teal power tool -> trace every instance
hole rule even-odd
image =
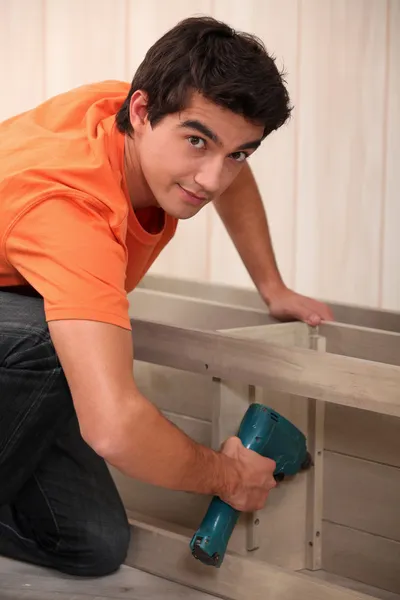
[[[294,475],[312,465],[311,455],[308,453],[304,434],[288,420],[270,408],[261,404],[253,403],[249,407],[244,416],[239,429],[238,436],[244,446],[266,457],[273,459],[276,463],[276,468],[274,474],[275,479],[280,481],[286,476]],[[222,564],[229,540],[239,517],[240,513],[215,495],[210,504],[208,510],[199,528],[192,538],[190,548],[194,557],[205,564],[219,568]]]

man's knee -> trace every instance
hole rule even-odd
[[[76,556],[75,564],[69,569],[65,569],[71,574],[81,576],[99,577],[108,575],[118,570],[125,560],[127,555],[130,538],[130,529],[127,520],[119,520],[118,522],[106,527],[102,526],[92,529],[89,524],[86,534],[86,541],[84,549],[80,549]]]

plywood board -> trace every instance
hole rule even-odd
[[[191,279],[183,279],[158,275],[147,274],[138,286],[142,289],[161,291],[176,294],[186,297],[193,297],[229,305],[238,306],[267,311],[266,305],[252,284],[250,287],[242,287],[215,282],[211,283],[198,281]],[[400,308],[380,309],[366,306],[361,302],[360,304],[328,301],[328,305],[333,309],[335,321],[350,324],[400,333]],[[326,301],[325,297],[320,299]]]
[[[215,401],[217,389],[212,380],[209,376],[139,361],[135,361],[134,368],[134,375],[136,383],[143,394],[160,409],[211,422],[213,401]]]
[[[297,202],[296,290],[309,295],[328,298],[333,301],[344,301],[377,306],[379,299],[380,275],[380,228],[382,216],[382,190],[384,167],[383,133],[385,125],[385,76],[387,21],[386,3],[373,0],[304,0],[301,4],[301,31],[300,62],[301,98],[297,114],[299,122]]]
[[[382,232],[381,281],[381,305],[388,309],[400,311],[400,280],[399,257],[399,235],[400,213],[399,190],[399,171],[397,158],[400,153],[400,114],[399,110],[400,96],[400,66],[399,62],[400,52],[400,3],[396,0],[388,0],[387,60],[387,79],[386,83],[387,105],[387,116],[385,126],[384,140],[385,180]]]
[[[400,543],[381,537],[325,521],[323,525],[323,568],[327,571],[396,593],[400,593]]]
[[[2,57],[0,64],[0,77],[4,84],[0,100],[0,122],[17,114],[35,107],[39,103],[45,100],[46,93],[45,86],[45,66],[43,60],[45,48],[45,39],[44,22],[45,4],[40,0],[32,0],[28,2],[21,0],[15,0],[11,2],[1,2],[0,35],[0,53]]]
[[[354,408],[332,404],[326,404],[325,449],[393,466],[400,467],[400,418]]]
[[[147,524],[142,520],[131,518],[130,521],[133,527],[132,540],[127,559],[127,564],[202,591],[214,594],[230,600],[312,600],[371,600],[370,596],[308,577],[255,560],[228,553],[220,569],[211,568],[195,560],[191,555],[189,547],[190,535],[167,530],[160,524]]]
[[[127,566],[123,566],[116,572],[106,577],[90,578],[75,577],[66,575],[59,572],[4,558],[0,558],[0,594],[1,600],[129,600],[181,600],[211,600],[210,596],[205,594]]]
[[[136,358],[143,361],[170,366],[228,380],[238,381],[316,399],[370,410],[385,414],[400,415],[400,368],[393,366],[299,348],[287,348],[252,340],[235,339],[224,334],[189,330],[156,323],[132,320],[133,340]]]
[[[400,333],[355,326],[351,325],[335,323],[324,323],[319,326],[319,334],[327,338],[327,352],[373,361],[400,366]]]
[[[312,571],[304,570],[302,573],[312,577],[351,589],[372,596],[381,600],[400,600],[400,595],[395,593],[391,592],[372,586],[367,585],[360,582],[333,574],[321,569],[317,571]]]
[[[344,525],[400,542],[400,469],[376,463],[326,451],[324,459],[324,519],[339,524]]]
[[[273,321],[267,312],[255,309],[249,309],[224,305],[207,301],[160,292],[154,292],[138,288],[129,294],[130,309],[129,313],[132,319],[152,320],[172,325],[205,330],[214,330],[235,327],[258,325],[264,325]]]

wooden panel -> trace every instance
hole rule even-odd
[[[362,458],[393,466],[400,467],[400,419],[395,417],[338,405],[328,404],[326,408],[325,449]]]
[[[233,381],[239,381],[301,396],[365,409],[385,414],[400,416],[400,368],[391,365],[381,364],[294,347],[288,348],[276,346],[257,341],[236,339],[220,333],[185,330],[177,327],[140,321],[132,321],[135,355],[138,360],[164,365]]]
[[[367,584],[385,589],[400,594],[400,543],[353,529],[324,521],[323,528],[323,568],[328,571],[342,576],[361,581]]]
[[[208,302],[194,298],[183,298],[176,295],[149,291],[142,289],[137,289],[129,295],[130,307],[130,316],[135,319],[144,319],[169,324],[178,324],[183,327],[211,330],[242,326],[259,325],[266,324],[272,321],[267,312],[236,307],[232,307],[220,304]]]
[[[400,542],[400,518],[399,514],[400,498],[400,469],[392,467],[326,451],[324,459],[325,468],[324,477],[324,519],[336,523],[395,540]]]
[[[134,368],[135,381],[142,393],[152,402],[161,409],[196,418],[211,421],[213,403],[216,395],[216,387],[211,378],[207,376],[139,361],[135,361]]]
[[[399,195],[400,179],[398,164],[398,157],[400,153],[400,115],[399,110],[400,94],[400,4],[397,0],[389,0],[388,25],[389,29],[388,40],[388,64],[386,138],[385,158],[386,162],[386,177],[383,234],[382,291],[381,304],[386,308],[400,311],[400,288],[399,245],[400,209]]]
[[[43,35],[44,13],[42,0],[15,0],[1,2],[0,9],[0,54],[2,58],[0,62],[0,79],[2,83],[2,92],[0,96],[0,121],[34,107],[44,100],[44,73],[43,68],[44,50]]]
[[[367,585],[355,580],[343,577],[333,574],[321,569],[317,571],[311,571],[305,570],[301,572],[314,578],[322,579],[322,580],[354,590],[359,591],[375,598],[379,598],[381,600],[400,600],[400,595],[372,586]]]
[[[300,78],[299,129],[298,206],[296,260],[296,288],[301,292],[335,301],[360,303],[369,306],[377,306],[379,298],[380,272],[380,236],[384,150],[383,146],[387,17],[387,3],[373,0],[303,0],[301,18]]]
[[[294,570],[304,569],[306,562],[306,518],[308,475],[302,474],[280,485],[271,492],[264,509],[250,515],[246,519],[242,518],[232,536],[231,550],[241,553],[244,543],[252,553],[253,558]],[[288,394],[284,394],[260,387],[254,388],[245,384],[222,381],[220,385],[221,389],[220,405],[212,424],[217,427],[219,441],[235,432],[250,402],[256,401],[271,407],[295,424],[307,435],[308,431],[308,399],[294,397]],[[308,327],[301,323],[272,324],[266,327],[229,330],[229,335],[251,339],[259,339],[284,346],[298,345],[308,347]]]
[[[319,326],[319,333],[327,338],[327,351],[333,353],[373,361],[396,365],[400,366],[400,333],[388,332],[369,328],[333,323],[324,323]]]
[[[108,79],[124,79],[126,75],[125,56],[125,3],[120,1],[115,3],[110,0],[58,0],[46,3],[46,29],[45,33],[46,55],[46,97],[51,96],[83,84]]]
[[[252,157],[249,162],[257,181],[269,221],[273,243],[280,270],[286,282],[291,286],[294,281],[294,258],[295,182],[296,160],[295,148],[296,118],[269,136]],[[292,104],[297,104],[298,70],[297,60],[298,54],[298,4],[296,0],[284,3],[279,0],[248,0],[245,4],[240,0],[217,0],[214,12],[216,17],[226,21],[235,28],[257,35],[265,43],[268,52],[275,56],[279,70],[284,68]],[[210,246],[211,258],[211,281],[232,283],[253,287],[251,280],[217,213],[213,212]]]
[[[212,597],[170,581],[159,578],[134,568],[123,566],[116,572],[106,577],[88,578],[67,576],[52,569],[46,569],[20,562],[0,557],[1,600],[128,600],[184,600],[212,600]]]
[[[146,52],[153,43],[180,20],[193,15],[211,13],[212,0],[191,0],[187,2],[180,0],[170,0],[164,3],[157,0],[149,0],[142,2],[135,0],[127,0],[128,8],[127,29],[128,41],[126,47],[128,79],[131,80],[137,68],[143,59]],[[149,272],[156,274],[172,275],[182,277],[193,277],[200,280],[208,279],[208,252],[207,245],[209,212],[213,208],[208,206],[199,213],[195,218],[180,222],[174,238],[157,259]]]
[[[308,577],[303,575],[258,561],[227,553],[221,568],[217,569],[204,565],[192,557],[189,550],[190,532],[186,534],[165,530],[163,524],[149,524],[131,517],[130,521],[133,527],[131,543],[126,564],[189,586],[204,592],[215,594],[229,600],[311,600],[372,600],[370,596]]]
[[[230,305],[247,307],[267,311],[267,307],[254,287],[250,289],[241,288],[236,285],[220,284],[215,282],[211,284],[193,280],[186,280],[170,277],[148,274],[144,278],[140,284],[141,288],[157,290],[183,296],[189,296]],[[360,305],[356,305],[333,302],[328,302],[335,314],[335,321],[344,323],[396,332],[400,332],[400,312],[371,308]]]

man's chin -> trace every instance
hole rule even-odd
[[[179,202],[159,202],[159,206],[163,209],[166,214],[180,220],[186,220],[192,218],[208,203],[206,202],[198,206],[195,206],[177,201]]]

